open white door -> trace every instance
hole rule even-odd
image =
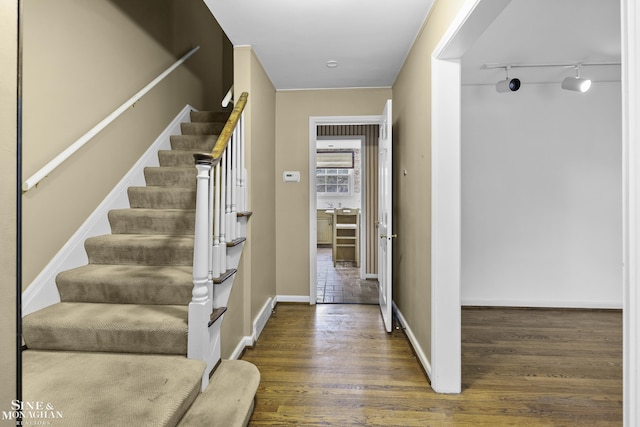
[[[381,119],[379,138],[378,192],[378,233],[379,237],[378,250],[379,305],[387,332],[391,332],[392,328],[392,240],[395,236],[392,232],[392,107],[392,100],[387,100]]]

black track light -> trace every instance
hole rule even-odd
[[[496,89],[498,93],[513,92],[518,91],[521,85],[520,79],[516,78],[509,78],[509,73],[511,66],[506,66],[505,68],[506,72],[506,76],[505,80],[499,81],[496,85]]]

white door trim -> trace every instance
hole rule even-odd
[[[467,0],[432,54],[431,66],[432,108],[432,247],[431,302],[432,318],[431,363],[432,373],[431,378],[434,391],[442,393],[461,393],[461,319],[460,296],[461,236],[460,226],[461,208],[460,204],[461,184],[460,156],[461,78],[460,58],[472,44],[501,12],[510,0],[493,0],[485,2],[478,0]]]
[[[316,164],[316,130],[318,125],[359,125],[380,124],[380,115],[364,115],[362,116],[309,116],[309,207],[309,271],[310,273],[309,278],[310,288],[309,301],[310,305],[315,305],[317,298],[317,225],[315,213],[317,209],[316,187],[315,182],[316,179],[315,168],[311,166]]]
[[[432,95],[434,102],[432,109],[432,233],[431,310],[432,314],[431,363],[431,377],[433,390],[440,393],[461,393],[461,320],[460,287],[461,242],[460,217],[461,213],[460,202],[461,173],[460,168],[460,115],[455,113],[460,110],[460,63],[456,61],[440,61],[434,58],[432,62],[432,79],[439,83],[432,85]]]
[[[621,0],[622,80],[622,124],[623,146],[623,272],[624,281],[623,296],[623,413],[625,426],[636,426],[640,424],[640,384],[639,380],[640,370],[640,312],[640,181],[640,126],[637,119],[640,114],[640,8],[635,0]]]

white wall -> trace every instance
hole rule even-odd
[[[461,302],[465,305],[482,305],[580,307],[622,307],[621,93],[620,82],[595,82],[590,92],[583,94],[561,90],[558,83],[525,85],[516,93],[498,94],[493,85],[471,85],[462,87],[462,242]]]

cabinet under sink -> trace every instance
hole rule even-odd
[[[333,213],[326,210],[317,210],[317,244],[328,245],[332,245],[333,241]]]

